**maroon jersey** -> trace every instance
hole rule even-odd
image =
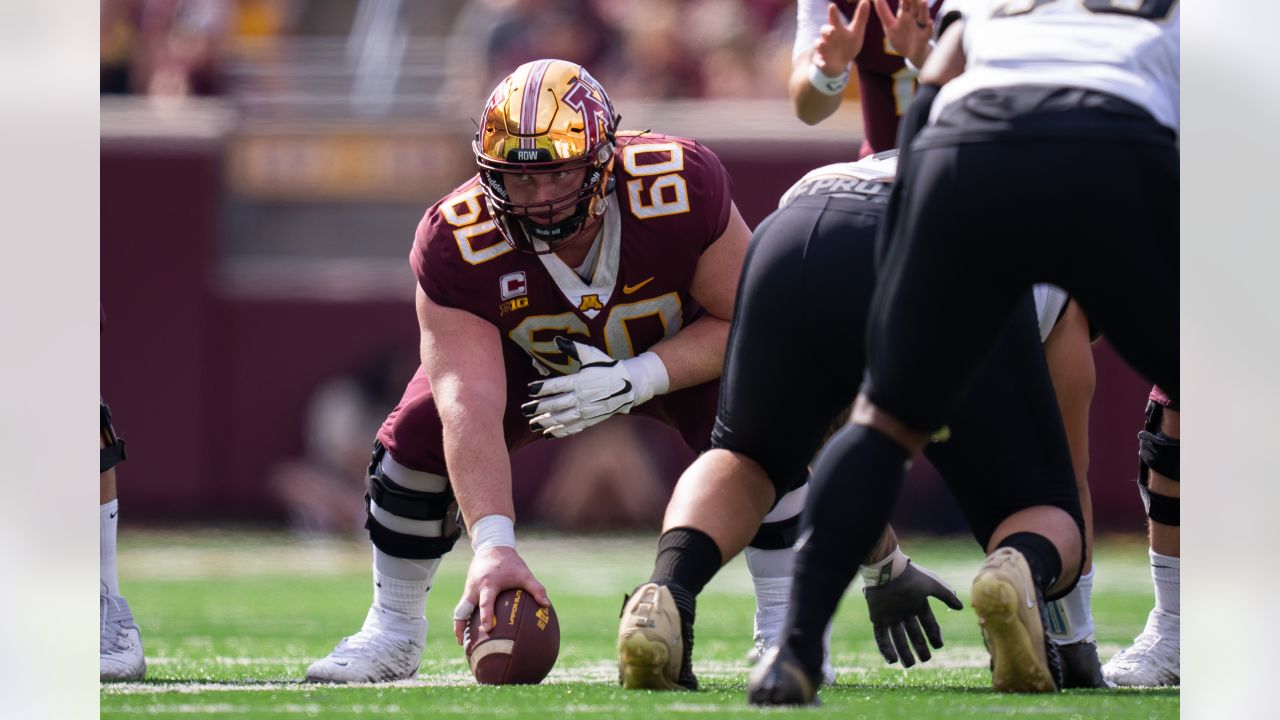
[[[534,255],[517,251],[504,241],[489,216],[477,175],[429,209],[419,226],[409,258],[420,285],[434,303],[471,312],[496,326],[501,334],[507,383],[504,434],[512,450],[535,438],[518,408],[527,398],[526,384],[545,375],[576,373],[579,363],[558,350],[553,339],[562,335],[596,347],[618,359],[633,357],[692,322],[703,313],[689,291],[701,254],[727,227],[731,208],[730,181],[717,156],[691,139],[645,133],[621,136],[615,165],[616,185],[602,223],[590,275],[587,281],[553,254]],[[421,369],[378,435],[399,462],[419,470],[442,472],[439,423],[426,378]],[[673,424],[695,450],[705,447],[714,418],[717,382],[654,398],[633,411]]]
[[[896,139],[899,119],[905,112],[916,91],[916,72],[906,66],[904,58],[891,47],[877,13],[872,7],[867,24],[862,48],[854,60],[860,87],[861,105],[865,138],[859,157],[894,148],[898,144]],[[852,18],[858,0],[833,0],[846,18]],[[898,9],[898,0],[888,0],[889,7],[895,14]],[[940,3],[931,2],[930,14],[935,17]]]

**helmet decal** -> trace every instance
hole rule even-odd
[[[612,120],[612,113],[606,102],[596,97],[596,92],[603,97],[603,93],[592,87],[593,83],[589,83],[581,77],[573,81],[569,90],[562,98],[566,105],[581,113],[586,121],[584,129],[587,148],[594,148],[602,140],[600,128],[609,126]],[[590,78],[583,72],[584,77]]]
[[[540,60],[534,63],[528,74],[524,91],[521,100],[521,111],[518,131],[521,136],[519,143],[522,149],[531,149],[536,147],[536,138],[532,136],[537,132],[538,108],[541,92],[542,83],[547,70],[551,64],[552,60]]]

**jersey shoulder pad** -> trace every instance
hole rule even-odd
[[[618,178],[617,190],[624,214],[645,223],[663,225],[663,232],[679,233],[682,240],[689,234],[696,236],[704,248],[720,236],[728,225],[732,204],[732,187],[730,178],[718,157],[709,148],[690,138],[653,133],[635,134],[620,135],[615,170]]]
[[[470,180],[457,188],[428,209],[418,226],[410,256],[410,262],[420,285],[433,301],[453,307],[461,307],[465,293],[459,291],[460,286],[475,279],[474,268],[515,250],[502,238],[489,214],[478,176],[473,176]]]

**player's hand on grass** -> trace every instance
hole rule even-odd
[[[877,647],[887,663],[896,663],[900,658],[903,668],[913,666],[916,661],[911,649],[922,663],[931,659],[930,645],[936,649],[943,647],[942,634],[929,603],[929,597],[938,599],[953,610],[959,610],[964,607],[953,589],[932,572],[908,562],[901,573],[883,584],[863,586]]]
[[[479,551],[472,559],[462,597],[454,613],[454,625],[455,637],[459,645],[463,644],[463,635],[473,611],[478,608],[481,622],[480,640],[485,638],[488,629],[495,627],[495,601],[499,593],[507,589],[524,588],[538,604],[543,606],[550,605],[545,587],[537,580],[514,548],[498,546]]]

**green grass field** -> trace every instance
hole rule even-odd
[[[951,612],[935,604],[948,643],[929,663],[907,670],[885,665],[876,652],[860,591],[850,594],[840,609],[832,646],[839,684],[822,692],[822,709],[753,709],[745,703],[746,664],[754,606],[749,575],[740,557],[725,568],[700,598],[694,666],[705,689],[695,693],[626,692],[617,686],[613,645],[622,596],[648,577],[655,538],[644,536],[564,539],[522,536],[522,554],[548,589],[560,618],[563,645],[555,671],[541,687],[476,687],[453,637],[449,617],[460,592],[470,552],[463,541],[443,565],[428,606],[429,634],[420,674],[415,680],[380,686],[316,686],[299,682],[308,663],[328,652],[339,638],[358,629],[370,602],[369,550],[361,542],[303,541],[278,533],[143,533],[127,529],[121,533],[119,560],[122,588],[141,626],[148,664],[147,681],[101,687],[103,717],[177,718],[384,717],[461,718],[733,718],[794,713],[848,718],[986,718],[1022,715],[1056,718],[1178,718],[1179,691],[1071,691],[1053,696],[1003,696],[991,692],[987,660],[972,611]],[[1094,605],[1103,660],[1125,645],[1141,628],[1152,601],[1145,546],[1137,539],[1105,542],[1098,550]],[[940,573],[967,600],[969,583],[982,558],[969,540],[907,540],[906,548],[916,561]]]

